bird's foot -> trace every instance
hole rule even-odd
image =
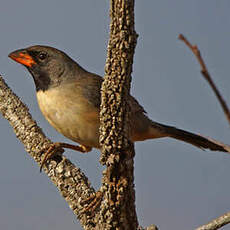
[[[41,151],[43,153],[45,153],[41,163],[40,169],[40,173],[45,163],[56,155],[56,153],[63,149],[64,148],[68,148],[73,150],[78,151],[82,153],[86,153],[90,151],[91,151],[92,148],[87,146],[82,145],[78,146],[65,143],[56,142],[54,143],[53,143],[49,146]]]
[[[93,217],[95,214],[95,212],[94,212],[100,205],[103,198],[103,193],[100,191],[98,191],[86,199],[81,202],[81,206],[82,205],[88,204],[87,207],[82,210],[82,213],[90,213],[90,217]]]

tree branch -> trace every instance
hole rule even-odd
[[[201,73],[205,79],[206,79],[213,90],[222,107],[222,108],[229,123],[230,125],[230,113],[229,109],[227,105],[216,86],[212,79],[210,74],[209,73],[204,61],[201,55],[200,51],[196,45],[192,45],[187,39],[184,35],[180,34],[178,38],[184,42],[189,48],[193,53],[197,59],[201,67]],[[215,230],[220,228],[225,225],[230,223],[230,212],[227,213],[215,219],[210,222],[209,223],[197,228],[196,230]],[[230,147],[226,145],[227,150]]]
[[[158,227],[153,224],[149,226],[145,228],[144,228],[140,226],[139,226],[137,230],[159,230]]]
[[[47,138],[34,120],[30,114],[28,109],[6,84],[0,75],[0,112],[2,113],[3,117],[7,119],[11,125],[17,137],[24,145],[25,149],[34,160],[40,165],[41,161],[41,157],[40,151],[47,146],[51,144],[51,141]],[[69,206],[73,211],[85,229],[94,229],[95,224],[93,219],[81,213],[82,209],[81,201],[94,193],[94,189],[90,185],[88,179],[80,169],[75,166],[67,159],[63,156],[59,155],[57,159],[58,163],[53,160],[44,167],[45,172],[51,180],[57,187],[61,195],[67,202]]]
[[[110,3],[110,37],[108,45],[106,65],[105,68],[105,78],[101,89],[102,99],[100,117],[101,126],[100,129],[100,142],[102,149],[100,161],[107,166],[107,167],[102,179],[102,186],[104,189],[104,200],[101,207],[101,212],[106,213],[102,217],[100,229],[137,229],[138,224],[135,207],[134,174],[133,176],[134,164],[133,159],[135,154],[133,144],[129,140],[129,113],[130,109],[127,100],[127,95],[129,94],[133,59],[134,52],[136,44],[137,35],[134,28],[134,0],[111,0]]]
[[[68,160],[63,155],[58,155],[57,159],[51,161],[45,165],[44,170],[58,189],[78,218],[85,229],[137,229],[138,224],[135,207],[134,170],[134,164],[133,159],[135,154],[133,144],[129,140],[129,104],[126,97],[129,93],[134,51],[136,43],[137,35],[134,29],[134,0],[111,0],[110,14],[111,18],[110,30],[111,28],[106,67],[106,76],[102,87],[101,124],[101,136],[100,141],[102,148],[101,162],[107,166],[102,179],[102,186],[100,190],[105,195],[99,211],[91,216],[82,213],[83,208],[81,202],[87,197],[94,194],[94,190],[90,185],[86,176]],[[0,111],[3,115],[10,123],[19,139],[24,145],[26,150],[40,166],[42,158],[40,151],[52,143],[43,133],[29,113],[28,109],[20,100],[9,88],[0,76]]]
[[[196,45],[192,45],[186,38],[184,35],[180,34],[178,38],[184,42],[190,49],[193,53],[197,59],[201,67],[201,73],[208,82],[211,87],[213,90],[216,96],[219,101],[227,119],[230,125],[230,112],[228,107],[225,101],[221,95],[210,75],[203,59],[201,55],[200,51]]]
[[[198,230],[216,230],[230,223],[230,212],[229,212],[215,219],[204,225],[197,228],[195,229]]]

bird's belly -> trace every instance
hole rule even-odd
[[[48,121],[55,129],[66,137],[80,144],[91,147],[99,148],[99,117],[98,110],[94,107],[90,105],[82,98],[78,94],[78,97],[70,98],[68,95],[62,94],[54,88],[46,91],[39,91],[37,94],[38,103],[41,110],[43,114]]]

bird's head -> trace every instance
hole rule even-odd
[[[37,91],[42,90],[44,91],[51,87],[54,87],[67,80],[72,79],[78,75],[77,73],[83,69],[67,55],[63,52],[59,50],[52,47],[36,45],[37,46],[33,46],[23,49],[17,50],[9,54],[10,58],[26,67],[33,77],[36,87]]]

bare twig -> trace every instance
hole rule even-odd
[[[230,223],[230,212],[227,213],[221,216],[216,219],[213,220],[208,223],[197,228],[195,229],[198,230],[216,230]]]
[[[140,226],[139,226],[137,230],[159,230],[158,227],[153,224],[149,226],[145,228],[144,228]]]
[[[190,49],[193,53],[197,59],[201,67],[201,73],[208,82],[211,87],[213,90],[220,103],[222,108],[229,123],[230,125],[230,112],[228,107],[225,101],[221,95],[210,75],[203,59],[201,55],[200,51],[197,46],[198,45],[193,45],[188,41],[184,35],[180,34],[179,37],[179,39],[183,41]]]
[[[40,151],[52,142],[47,138],[34,120],[30,114],[28,109],[6,84],[0,75],[0,113],[2,113],[3,117],[7,119],[11,125],[17,137],[24,145],[26,150],[35,161],[39,164],[41,163],[41,156]],[[60,193],[64,198],[67,202],[79,220],[81,224],[84,228],[89,230],[94,229],[95,222],[93,223],[94,220],[81,213],[83,208],[81,204],[81,200],[83,200],[94,193],[94,189],[91,187],[89,182],[86,176],[82,173],[80,169],[75,166],[68,160],[63,156],[59,155],[59,164],[53,160],[44,167],[45,172],[51,180],[57,187]]]
[[[201,73],[208,82],[213,90],[221,105],[227,119],[230,125],[230,113],[229,109],[227,105],[217,88],[210,75],[203,59],[201,55],[200,51],[196,45],[192,45],[186,38],[184,35],[180,34],[179,37],[179,39],[183,41],[190,49],[193,53],[197,59],[201,67]],[[227,224],[230,223],[230,212],[229,212],[215,219],[210,222],[209,223],[197,228],[196,230],[214,230],[218,229]],[[228,146],[225,147],[229,148]]]

